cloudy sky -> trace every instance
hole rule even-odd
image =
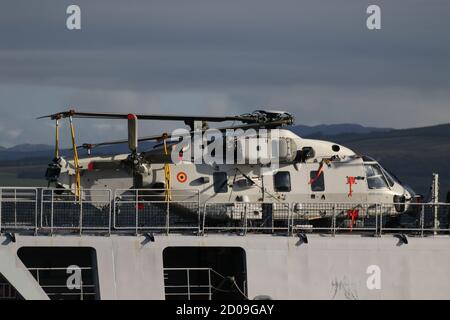
[[[85,111],[109,111],[203,115],[239,114],[268,106],[272,109],[283,109],[293,113],[298,124],[360,123],[364,125],[400,128],[450,122],[450,0],[304,0],[148,0],[144,1],[90,0],[41,0],[37,1],[1,0],[0,12],[0,146],[9,146],[21,143],[52,143],[52,123],[47,120],[34,120],[37,116],[73,107]],[[124,124],[116,121],[102,122],[85,120],[76,122],[81,142],[113,139],[126,136]],[[66,7],[74,3],[81,7],[81,30],[69,31],[66,27]],[[381,30],[371,31],[366,28],[366,9],[371,3],[381,6]],[[157,122],[141,126],[142,134],[157,133],[162,125]]]

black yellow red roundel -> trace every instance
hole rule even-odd
[[[187,176],[185,172],[179,172],[176,177],[177,177],[178,182],[182,183],[186,182],[187,178]]]

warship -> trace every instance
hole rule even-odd
[[[46,188],[0,187],[0,299],[85,300],[107,299],[179,300],[422,299],[450,299],[450,280],[447,276],[450,259],[449,218],[450,204],[439,201],[439,175],[433,174],[430,200],[417,194],[374,159],[333,142],[301,138],[288,129],[294,122],[293,115],[283,111],[261,110],[237,116],[189,116],[119,113],[99,113],[70,110],[46,116],[55,122],[55,155],[45,174],[49,184]],[[128,139],[76,145],[75,119],[108,119],[128,122]],[[139,137],[138,121],[181,121],[189,128],[153,136]],[[70,159],[62,156],[59,147],[59,124],[68,119],[73,155]],[[129,152],[120,154],[94,154],[103,147],[128,143]],[[210,128],[210,123],[233,122],[224,127]],[[89,151],[86,157],[78,156],[81,149]]]

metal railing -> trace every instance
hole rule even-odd
[[[157,232],[167,233],[174,232],[200,235],[213,232],[232,232],[241,234],[254,233],[277,233],[291,235],[298,232],[343,233],[369,232],[378,235],[383,233],[404,232],[414,233],[423,236],[431,234],[449,234],[450,203],[417,203],[411,204],[373,203],[269,203],[255,202],[215,203],[209,202],[201,203],[199,190],[171,190],[171,200],[165,200],[165,189],[133,189],[115,190],[114,194],[108,189],[81,189],[81,200],[68,190],[47,188],[0,188],[0,231],[26,231],[52,233],[67,231],[76,232],[126,232],[130,233]]]
[[[233,276],[229,277],[223,275],[211,268],[164,268],[164,281],[165,295],[167,300],[177,299],[186,300],[214,300],[215,294],[232,293],[237,293],[241,297],[247,297],[245,285],[244,284],[244,289],[241,289]],[[230,281],[233,287],[227,289],[222,287],[228,279]]]
[[[410,204],[409,214],[407,214],[390,218],[396,222],[401,222],[402,227],[397,227],[388,222],[384,223],[380,226],[380,233],[402,231],[407,232],[411,232],[422,235],[431,233],[435,234],[450,233],[450,228],[449,224],[450,220],[450,204],[444,203],[424,203],[422,204]]]
[[[120,189],[115,191],[114,200],[114,221],[113,225],[115,229],[134,229],[136,233],[145,230],[158,230],[168,232],[171,230],[194,230],[198,231],[200,227],[200,203],[198,190],[170,190],[171,197],[170,201],[165,200],[164,193],[166,189],[152,189],[152,191],[139,189]]]
[[[80,283],[70,287],[67,284],[67,279],[68,275],[67,272],[68,268],[58,268],[54,267],[46,268],[27,268],[44,291],[49,297],[51,299],[74,299],[79,300],[94,299],[97,295],[97,286],[92,282],[83,280],[87,278],[93,279],[94,277],[92,274],[95,269],[90,267],[77,267],[81,273]]]
[[[17,297],[17,292],[14,288],[13,286],[8,283],[4,283],[0,282],[0,301],[3,300],[15,300],[19,297]]]
[[[380,224],[382,213],[378,204],[340,203],[297,203],[293,205],[291,220],[292,232],[301,231],[308,231],[329,232],[335,234],[339,232],[362,232],[366,231],[373,232],[377,232]],[[389,214],[390,210],[385,213]]]
[[[80,232],[84,230],[102,230],[110,232],[111,228],[111,190],[105,189],[84,189],[80,190],[81,198],[77,198],[74,194],[60,189],[48,189],[42,189],[41,196],[41,217],[40,228],[52,231],[57,230],[76,230]]]
[[[210,268],[164,268],[164,283],[166,299],[176,299],[191,300],[193,299],[212,300],[213,289],[212,282],[212,278],[214,270]]]
[[[362,203],[231,203],[204,203],[202,232],[237,232],[244,235],[248,232],[277,233],[317,232],[330,234],[360,232],[379,235],[383,233],[406,232],[419,234],[423,236],[431,233],[435,234],[450,233],[449,221],[450,213],[450,204],[444,203],[417,203],[405,205],[404,203],[393,204],[373,203],[375,204]]]
[[[38,227],[38,188],[18,188],[0,187],[0,230],[5,229],[23,229],[36,231]]]
[[[254,231],[275,232],[280,231],[289,232],[290,228],[290,217],[291,207],[289,203],[251,203],[237,202],[235,203],[205,203],[203,208],[202,227],[203,232],[212,231],[236,231],[245,234]]]

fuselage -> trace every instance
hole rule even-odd
[[[198,197],[201,203],[267,202],[272,203],[383,203],[408,202],[412,196],[400,182],[380,166],[378,162],[370,158],[360,156],[348,148],[333,142],[302,138],[288,130],[278,130],[279,138],[289,140],[304,157],[291,161],[281,161],[274,170],[268,170],[268,166],[259,163],[229,164],[221,164],[193,163],[189,160],[178,163],[151,163],[146,165],[146,169],[142,175],[142,188],[151,190],[162,195],[168,183],[173,190],[189,191],[192,197]],[[127,160],[128,154],[111,156],[80,158],[81,174],[81,187],[85,189],[110,189],[117,195],[133,187],[133,179],[129,171],[115,168],[107,169],[92,169],[91,162],[100,161]],[[72,161],[65,162],[63,158],[61,172],[58,183],[67,189],[73,190],[75,186],[75,169]],[[166,181],[165,168],[168,164],[170,168],[170,182]]]

